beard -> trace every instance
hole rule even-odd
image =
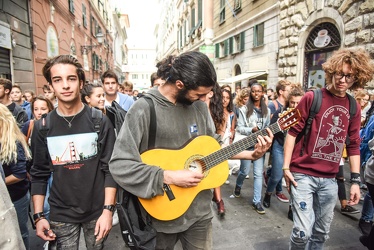
[[[189,91],[185,88],[184,88],[178,92],[176,99],[176,101],[184,106],[192,105],[193,101],[189,100],[186,96],[188,92]]]

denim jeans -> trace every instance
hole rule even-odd
[[[268,193],[272,193],[276,188],[276,193],[281,193],[282,191],[282,184],[283,170],[282,170],[284,158],[283,150],[283,146],[279,144],[277,140],[274,140],[272,147],[272,163],[271,174],[268,181],[267,185],[267,189],[266,192]]]
[[[30,202],[30,194],[28,191],[25,196],[18,200],[14,202],[13,202],[17,215],[18,222],[22,237],[25,247],[28,250],[29,248],[29,237],[28,224],[27,226],[28,220],[28,214]]]
[[[369,192],[365,195],[362,208],[361,219],[367,221],[373,221],[373,217],[374,211],[373,205],[370,193]]]
[[[262,157],[252,162],[254,163],[253,164],[254,186],[254,192],[253,203],[256,204],[260,202],[261,202],[262,182],[262,174],[264,162],[264,157]],[[252,161],[250,160],[240,160],[240,168],[236,182],[236,186],[242,187],[245,177],[249,174]]]
[[[294,223],[290,239],[290,249],[323,249],[324,242],[328,239],[328,235],[333,217],[333,212],[337,199],[337,183],[336,178],[320,178],[298,173],[293,173],[295,181],[298,183],[297,187],[291,186],[291,205],[293,213],[293,219]]]
[[[60,250],[60,249],[69,250],[79,250],[79,242],[81,227],[83,229],[87,250],[99,250],[103,249],[105,239],[99,240],[101,241],[96,242],[96,237],[94,234],[94,232],[97,220],[93,220],[85,223],[66,223],[62,222],[50,221],[50,226],[52,230],[56,235],[56,240],[50,243],[51,245],[51,249],[55,249]]]

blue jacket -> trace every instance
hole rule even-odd
[[[24,110],[25,110],[28,116],[28,118],[29,120],[33,118],[32,117],[31,104],[29,102],[25,101],[20,105]]]
[[[117,94],[119,95],[119,105],[126,111],[128,111],[130,107],[131,107],[134,102],[134,99],[130,96],[126,94],[123,94],[118,92]]]

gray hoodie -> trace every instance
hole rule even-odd
[[[150,108],[148,103],[142,97],[132,105],[127,114],[123,125],[117,138],[109,165],[113,177],[118,184],[125,189],[135,195],[142,198],[150,198],[155,196],[164,194],[163,185],[163,178],[164,170],[159,167],[147,165],[142,162],[140,153],[146,151],[148,146],[150,115]],[[184,146],[189,139],[201,135],[208,135],[216,137],[214,124],[206,104],[201,101],[195,101],[192,105],[186,106],[177,103],[176,105],[167,100],[155,87],[146,94],[152,98],[154,103],[157,123],[157,129],[155,143],[156,148],[178,149]],[[187,211],[180,217],[174,220],[168,221],[160,221],[153,218],[153,225],[158,232],[169,233],[178,233],[186,230],[195,222],[212,218],[211,204],[212,194],[211,190],[204,190],[198,194]]]

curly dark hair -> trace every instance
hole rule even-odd
[[[350,64],[353,74],[358,78],[350,88],[351,90],[360,87],[364,87],[367,83],[373,79],[374,69],[374,65],[370,58],[370,54],[361,48],[344,48],[334,52],[333,54],[322,66],[326,74],[325,78],[327,84],[331,84],[333,75],[337,72],[341,71],[342,68],[345,63]]]

